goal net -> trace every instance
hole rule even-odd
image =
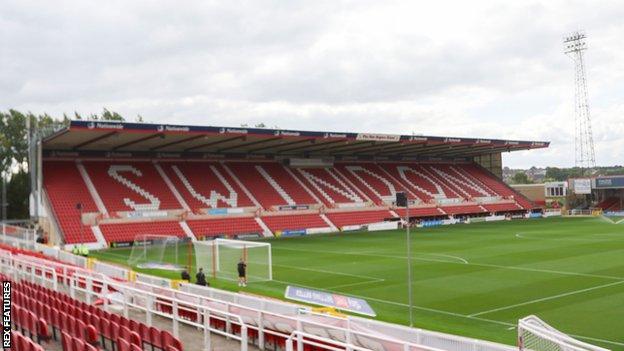
[[[213,277],[228,280],[236,280],[238,276],[237,267],[238,262],[242,258],[247,265],[246,274],[248,282],[268,281],[272,279],[272,270],[271,245],[267,243],[248,241],[221,239],[210,240],[212,241],[194,241],[196,269],[202,268],[211,273]]]
[[[531,315],[520,320],[518,324],[518,345],[520,351],[610,351],[607,349],[589,344],[575,339],[568,335],[557,330],[546,323],[542,320],[535,316]]]
[[[127,262],[131,266],[143,269],[158,269],[178,271],[183,270],[187,260],[187,247],[188,239],[175,236],[159,235],[140,235],[135,238],[130,255]]]

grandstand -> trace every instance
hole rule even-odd
[[[514,330],[519,317],[534,313],[535,303],[561,297],[581,299],[579,293],[620,286],[617,268],[608,252],[595,270],[583,261],[596,247],[620,245],[617,225],[589,218],[518,222],[504,219],[539,217],[541,208],[501,181],[501,153],[548,147],[548,142],[217,127],[203,127],[96,121],[74,121],[67,127],[40,141],[34,163],[39,182],[34,188],[35,212],[41,214],[50,245],[36,244],[27,230],[3,225],[0,248],[0,278],[13,283],[14,326],[13,339],[23,350],[159,350],[168,351],[225,349],[246,351],[250,348],[286,351],[397,350],[456,351],[513,351],[512,342],[518,334],[521,348],[540,349],[592,349],[590,345],[555,330],[535,316],[523,320],[521,333]],[[197,247],[203,247],[204,262],[226,266],[211,278],[212,288],[176,280],[178,272],[154,272],[128,263],[134,249],[142,250],[146,263],[155,259],[149,252],[158,252],[161,260],[168,260],[168,247],[141,247],[138,243],[148,237],[165,237],[164,243],[193,243],[195,252],[176,249],[176,263],[198,256]],[[453,232],[440,228],[422,229],[414,264],[418,275],[418,320],[422,327],[440,331],[405,327],[405,276],[404,237],[394,229],[404,224],[409,212],[409,222],[420,227],[460,223],[497,222],[460,226]],[[368,299],[378,313],[375,320],[283,301],[285,287],[292,285]],[[235,261],[244,256],[256,258],[249,271],[267,268],[268,274],[253,280],[243,293],[233,287]],[[577,329],[581,339],[616,348],[621,346],[596,318],[583,314],[594,322]],[[71,254],[66,250],[83,243],[96,250],[89,259]],[[573,309],[551,315],[576,320],[580,310]],[[405,193],[410,207],[396,206],[397,193]],[[601,228],[600,238],[585,234],[589,228]],[[379,233],[344,235],[344,231],[375,231]],[[606,197],[603,205],[614,209],[617,202]],[[304,236],[287,240],[270,240],[278,237]],[[565,266],[554,258],[568,260]],[[534,268],[547,261],[545,269]]]
[[[110,122],[71,121],[70,126],[44,139],[40,145],[41,188],[34,191],[42,213],[48,214],[51,241],[69,244],[85,243],[94,248],[132,242],[134,237],[143,234],[162,234],[199,239],[214,237],[270,237],[309,230],[327,232],[357,228],[367,224],[397,220],[405,215],[405,209],[395,206],[396,192],[405,192],[410,202],[411,221],[508,213],[525,213],[534,209],[535,205],[500,181],[501,153],[547,147],[548,142],[540,142],[359,133],[316,132],[245,128],[207,127]]]

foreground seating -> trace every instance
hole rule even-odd
[[[31,340],[29,337],[25,336],[18,331],[14,330],[11,331],[12,339],[12,349],[16,350],[25,351],[44,351],[44,348]]]
[[[144,346],[165,351],[183,351],[183,346],[181,342],[167,331],[153,327],[149,327],[141,322],[135,321],[74,299],[67,295],[29,282],[19,282],[13,284],[14,294],[14,309],[15,323],[20,331],[36,339],[38,343],[46,342],[51,339],[60,340],[65,351],[94,351],[101,347],[105,350],[142,350]],[[8,277],[0,276],[5,281]],[[144,329],[150,332],[144,333]],[[125,349],[129,344],[130,348]]]

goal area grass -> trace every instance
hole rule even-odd
[[[515,345],[517,333],[515,329],[518,319],[533,314],[560,330],[586,342],[616,350],[624,350],[624,250],[624,224],[615,224],[598,217],[588,218],[553,218],[481,223],[417,229],[412,231],[411,246],[413,255],[411,263],[413,275],[414,326],[428,329]],[[235,281],[210,279],[211,286],[236,291],[242,291],[283,298],[286,285],[294,285],[365,298],[377,313],[376,319],[408,325],[406,244],[404,231],[391,231],[326,234],[268,240],[272,244],[273,281],[250,283],[247,288],[240,288]],[[127,265],[130,249],[109,249],[91,253],[97,259]],[[139,271],[179,279],[179,272],[135,269]]]

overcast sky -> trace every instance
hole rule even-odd
[[[132,119],[139,113],[148,122],[230,126],[259,123],[293,129],[393,133],[540,140],[552,141],[550,149],[504,154],[504,165],[512,167],[573,166],[573,64],[562,52],[562,35],[583,28],[588,35],[587,68],[597,163],[601,165],[624,164],[624,4],[620,1],[425,1],[214,1],[182,2],[166,1],[0,1],[0,111],[11,108],[59,116],[76,111],[82,114],[99,113],[105,107]]]

